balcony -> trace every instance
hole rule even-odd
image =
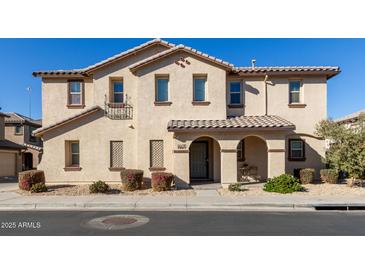
[[[111,119],[116,120],[126,120],[133,119],[133,108],[131,105],[124,103],[109,103],[105,102],[105,116]]]

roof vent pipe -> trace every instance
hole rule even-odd
[[[255,69],[256,65],[256,59],[252,59],[251,63],[252,65],[252,69]]]

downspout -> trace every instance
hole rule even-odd
[[[264,81],[265,89],[265,115],[268,115],[268,98],[267,89],[267,85],[268,75],[265,75]]]

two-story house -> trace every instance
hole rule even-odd
[[[5,119],[10,117],[7,114],[0,112],[0,177],[16,177],[18,172],[22,171],[22,152],[27,148],[23,146],[6,139],[5,136]]]
[[[42,127],[42,123],[38,120],[34,120],[26,116],[22,115],[18,113],[7,112],[8,117],[5,118],[5,138],[18,144],[26,147],[27,149],[22,156],[22,169],[25,170],[36,168],[41,158],[43,146],[41,138],[33,136],[32,132],[37,129]]]
[[[43,127],[34,132],[35,136],[42,137],[44,145],[44,156],[39,168],[45,171],[47,182],[91,182],[99,179],[109,182],[120,182],[119,170],[123,168],[136,168],[144,170],[144,175],[149,178],[152,171],[163,170],[173,172],[180,187],[196,180],[220,182],[225,186],[238,180],[241,166],[251,166],[262,179],[286,173],[292,173],[298,168],[311,167],[319,171],[323,166],[321,159],[325,150],[325,142],[313,135],[316,122],[326,118],[327,80],[340,72],[339,67],[256,67],[254,62],[251,67],[238,67],[209,55],[183,45],[175,45],[159,39],[155,39],[88,67],[75,70],[35,71],[33,75],[42,78]]]

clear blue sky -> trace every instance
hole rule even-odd
[[[328,85],[328,115],[333,119],[365,108],[365,39],[170,39],[166,40],[176,44],[182,43],[239,66],[249,66],[252,58],[256,58],[258,66],[280,66],[323,65],[340,66],[342,70],[341,74],[329,80]],[[32,118],[41,118],[41,79],[32,77],[32,72],[36,70],[63,69],[71,69],[80,68],[90,65],[144,42],[150,39],[0,39],[0,107],[7,112],[13,111],[29,116],[29,97],[26,90],[27,85],[32,88],[31,98],[32,106]]]

